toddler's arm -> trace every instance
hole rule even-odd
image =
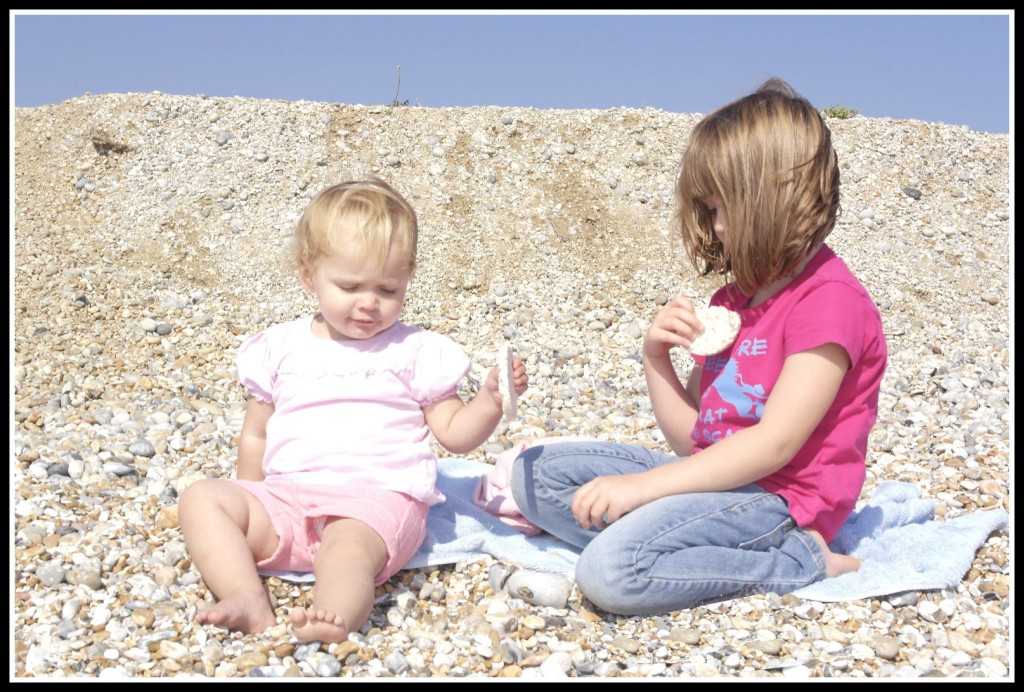
[[[458,454],[466,453],[480,446],[494,431],[502,415],[502,398],[499,391],[498,368],[492,368],[479,392],[470,402],[465,403],[457,394],[426,405],[423,409],[426,422],[437,441],[448,451]],[[520,359],[513,357],[513,368],[516,393],[521,395],[527,389],[528,379],[525,367]]]
[[[266,431],[267,423],[274,410],[274,405],[250,396],[247,401],[245,414],[240,435],[237,464],[237,479],[262,481],[264,477],[262,465],[266,444]]]

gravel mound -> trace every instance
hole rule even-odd
[[[407,196],[421,217],[420,257],[403,319],[455,338],[480,365],[492,365],[494,343],[513,343],[529,369],[532,387],[519,399],[519,416],[469,457],[484,461],[525,438],[565,434],[664,446],[647,399],[640,358],[641,335],[660,305],[678,293],[705,302],[722,280],[697,277],[668,231],[674,175],[688,134],[701,116],[646,109],[572,110],[390,107],[152,94],[88,95],[48,107],[15,109],[13,371],[13,677],[581,677],[1009,677],[1009,533],[992,534],[957,588],[830,605],[764,593],[654,618],[620,618],[597,611],[573,588],[564,605],[529,603],[501,587],[515,567],[491,560],[402,572],[381,588],[370,623],[343,645],[296,644],[285,627],[287,608],[308,601],[310,586],[269,580],[282,624],[260,635],[242,636],[191,623],[195,610],[211,597],[190,562],[176,520],[176,495],[198,477],[232,474],[244,400],[234,372],[234,353],[244,337],[314,308],[279,259],[292,225],[316,191],[344,179],[376,174]],[[891,356],[869,453],[865,498],[884,479],[917,483],[945,517],[1010,504],[1010,138],[936,123],[856,117],[830,121],[842,167],[842,216],[829,242],[862,279],[882,311]]]

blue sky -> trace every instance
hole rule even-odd
[[[12,105],[21,108],[55,103],[87,93],[160,92],[185,95],[231,96],[353,104],[390,104],[395,100],[428,107],[497,105],[557,109],[654,108],[672,112],[705,113],[748,92],[769,76],[781,76],[820,108],[841,105],[869,117],[886,117],[961,125],[984,132],[1008,133],[1012,119],[1013,12],[1007,10],[946,13],[673,13],[491,11],[479,13],[289,13],[215,13],[159,14],[157,10],[133,14],[31,12],[10,12]]]

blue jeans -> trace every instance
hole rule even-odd
[[[576,567],[576,581],[582,593],[593,603],[608,612],[625,615],[647,615],[675,611],[714,601],[760,592],[787,593],[825,577],[824,555],[813,536],[795,525],[784,499],[753,484],[729,491],[679,494],[661,498],[630,512],[603,530],[585,530],[575,521],[571,506],[573,494],[581,485],[598,476],[621,475],[644,471],[679,458],[639,446],[594,441],[558,443],[528,448],[515,460],[512,471],[512,493],[522,515],[549,533],[583,549]]]

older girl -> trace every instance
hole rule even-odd
[[[513,465],[513,496],[525,517],[547,531],[583,549],[575,573],[581,592],[599,607],[618,614],[654,614],[759,591],[789,592],[812,582],[859,568],[857,559],[833,553],[826,546],[854,508],[865,478],[865,453],[888,355],[879,313],[863,286],[825,242],[835,225],[839,207],[839,167],[829,130],[817,110],[782,81],[770,80],[753,93],[712,112],[696,126],[684,153],[676,189],[675,229],[698,271],[732,278],[709,301],[738,313],[742,324],[736,341],[719,353],[706,357],[693,354],[693,368],[684,386],[669,357],[673,347],[687,347],[703,329],[690,299],[678,296],[659,310],[644,339],[642,357],[654,413],[673,455],[621,443],[555,443],[525,450]]]

